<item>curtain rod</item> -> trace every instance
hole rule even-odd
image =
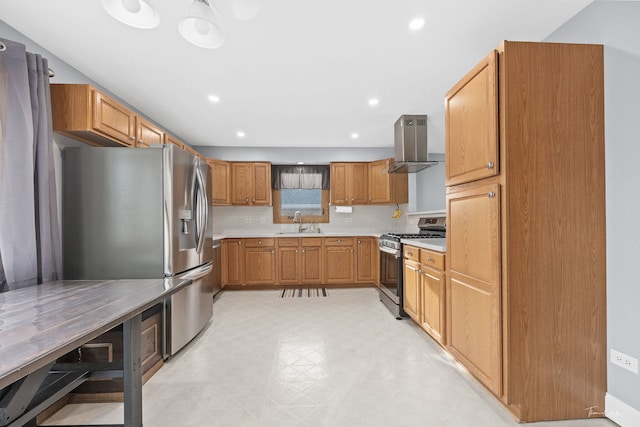
[[[53,78],[55,76],[55,72],[53,69],[49,68],[48,67],[48,72],[49,78]],[[4,51],[6,50],[6,46],[1,40],[0,42],[0,52]]]

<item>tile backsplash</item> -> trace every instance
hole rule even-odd
[[[361,233],[412,232],[417,231],[417,217],[408,217],[404,214],[397,219],[391,218],[397,206],[393,205],[385,205],[383,206],[353,206],[352,213],[337,213],[334,206],[330,207],[330,222],[317,224],[322,232],[345,233]],[[213,234],[232,234],[236,235],[249,234],[258,232],[262,233],[293,232],[297,230],[298,224],[273,224],[273,208],[260,206],[256,207],[236,206],[214,206],[209,208],[212,219]],[[402,211],[406,213],[407,205],[400,205]]]

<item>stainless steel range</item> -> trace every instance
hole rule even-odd
[[[403,248],[402,239],[421,239],[442,238],[446,238],[446,221],[445,217],[423,217],[418,220],[419,233],[390,233],[384,234],[379,238],[380,264],[380,299],[391,311],[398,319],[402,318],[405,314],[403,307]]]

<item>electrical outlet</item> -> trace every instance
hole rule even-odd
[[[638,374],[638,361],[637,359],[625,354],[611,348],[610,353],[610,358],[612,363],[637,374]]]

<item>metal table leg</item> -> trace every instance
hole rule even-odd
[[[123,371],[124,387],[124,427],[142,427],[142,380],[141,357],[141,314],[139,314],[123,323],[123,339],[124,361]]]

